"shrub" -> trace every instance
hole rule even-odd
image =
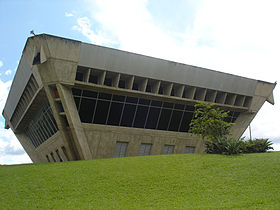
[[[190,126],[189,132],[194,134],[198,136],[204,140],[205,141],[211,141],[221,139],[230,134],[230,129],[233,124],[225,121],[223,120],[228,116],[228,112],[222,110],[218,108],[213,108],[213,105],[202,102],[195,105],[196,110],[195,111],[195,118],[191,121]]]
[[[243,141],[242,146],[242,152],[245,153],[258,153],[265,152],[270,149],[274,149],[273,148],[272,146],[271,148],[272,142],[267,139],[255,139],[253,140],[249,140]]]
[[[207,153],[214,154],[227,154],[225,155],[240,154],[238,153],[242,152],[242,139],[227,138],[223,137],[218,137],[220,138],[212,139],[210,142],[209,140],[205,142],[206,150]]]

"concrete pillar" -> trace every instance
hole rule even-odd
[[[60,84],[57,84],[56,86],[60,96],[65,112],[66,116],[75,145],[78,153],[81,159],[87,160],[92,158],[92,157],[88,143],[87,139],[84,132],[76,106],[74,100],[72,93],[71,88],[67,88],[67,87]]]

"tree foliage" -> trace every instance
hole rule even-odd
[[[233,124],[225,121],[223,120],[228,116],[228,112],[224,111],[219,108],[213,108],[213,105],[202,102],[195,105],[196,110],[195,111],[195,116],[193,120],[192,120],[190,124],[190,128],[189,132],[194,134],[198,136],[204,140],[205,141],[212,141],[215,139],[219,138],[223,138],[230,134],[230,129]]]

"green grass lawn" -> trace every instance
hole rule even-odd
[[[271,152],[272,153],[238,155],[234,156],[199,154],[135,157],[112,159],[105,159],[59,163],[52,163],[6,166],[0,166],[0,209],[111,209],[177,209],[246,208],[257,209],[255,208],[280,209],[280,152]]]

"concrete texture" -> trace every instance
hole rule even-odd
[[[72,88],[129,96],[182,104],[191,106],[200,101],[211,103],[226,110],[241,112],[232,129],[233,136],[239,138],[246,129],[257,113],[265,102],[274,103],[273,94],[274,84],[192,66],[136,54],[84,43],[77,41],[44,34],[28,38],[3,113],[6,128],[11,128],[30,157],[33,162],[51,162],[75,160],[85,160],[95,158],[113,158],[116,142],[128,142],[126,156],[138,156],[141,143],[152,144],[150,155],[159,155],[163,153],[164,145],[175,145],[174,154],[184,153],[186,145],[195,147],[195,153],[202,153],[204,149],[202,140],[188,133],[124,127],[82,123],[72,93]],[[45,101],[49,102],[58,131],[37,147],[31,141],[24,132]],[[32,129],[40,135],[47,123],[43,123]],[[83,75],[82,81],[75,80],[77,72]],[[104,83],[108,79],[112,81],[112,85],[107,87]],[[39,52],[40,57],[36,64],[32,63]],[[125,87],[119,88],[120,81],[125,81]],[[29,81],[32,76],[36,80],[36,85]],[[89,81],[94,76],[97,80],[96,84]],[[150,93],[147,88],[151,88]],[[138,89],[133,88],[137,85]],[[27,109],[22,111],[23,107]]]

